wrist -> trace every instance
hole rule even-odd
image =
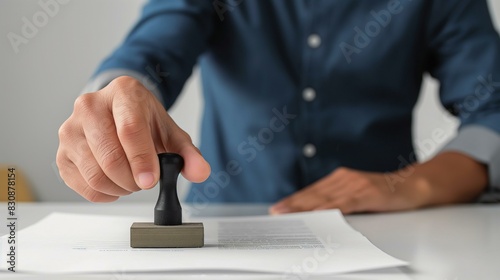
[[[425,167],[420,163],[407,167],[409,173],[411,170],[411,174],[404,183],[404,189],[408,190],[406,194],[407,198],[414,207],[415,208],[421,208],[431,206],[433,198],[435,189],[432,187],[435,185],[434,178],[424,171]]]
[[[406,205],[410,209],[415,209],[425,207],[430,205],[432,200],[433,185],[432,178],[422,171],[422,164],[413,164],[391,174],[392,178],[397,178],[398,182],[393,187],[393,192],[400,202],[401,205]]]
[[[461,153],[453,152],[447,152],[438,155],[427,162],[415,164],[404,169],[412,172],[404,183],[404,188],[409,190],[407,194],[412,203],[418,208],[446,204],[471,202],[483,192],[487,185],[488,181],[487,170],[486,166]]]

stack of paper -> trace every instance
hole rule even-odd
[[[254,272],[279,274],[284,276],[301,275],[325,275],[406,265],[403,261],[391,257],[374,246],[363,236],[348,225],[339,211],[332,210],[275,216],[236,217],[198,220],[203,222],[205,227],[205,247],[184,249],[133,249],[129,247],[130,226],[133,222],[148,221],[149,218],[53,213],[34,225],[18,232],[18,272],[50,273],[84,273],[107,272],[115,273],[136,272],[180,272],[184,271],[208,273],[213,272]],[[6,269],[6,262],[1,262],[2,271]],[[5,235],[2,239],[2,245],[6,244]]]

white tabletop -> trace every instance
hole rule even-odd
[[[395,271],[407,275],[401,279],[428,279],[451,280],[474,279],[500,279],[500,205],[465,205],[398,213],[353,215],[345,216],[349,224],[364,235],[375,245],[390,255],[409,262],[411,266]],[[61,212],[116,215],[152,216],[153,204],[126,204],[122,203],[108,204],[74,203],[18,203],[17,211],[19,228],[21,229],[32,224],[48,214],[56,211]],[[250,205],[234,204],[232,205],[211,205],[205,208],[200,216],[218,216],[263,215],[267,214],[267,205]],[[141,275],[134,274],[130,275],[96,275],[48,277],[42,279],[166,279],[167,275],[153,274]],[[387,279],[385,272],[361,273],[359,278],[334,277],[330,279]],[[227,275],[224,277],[218,275],[216,279],[275,279],[276,277],[260,275]],[[12,279],[13,273],[1,272],[0,279]],[[196,279],[200,276],[176,275],[173,279],[187,278]],[[0,212],[7,213],[5,202],[0,207]],[[7,232],[2,225],[0,232],[3,236]],[[41,276],[30,276],[29,279],[41,279]],[[16,273],[17,277],[27,277]],[[204,279],[208,279],[205,274]]]

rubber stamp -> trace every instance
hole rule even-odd
[[[158,200],[154,209],[154,223],[148,222],[137,222],[133,223],[130,229],[130,246],[134,248],[184,248],[203,247],[204,243],[204,228],[202,223],[182,223],[182,208],[177,196],[177,179],[184,165],[184,160],[180,155],[172,153],[164,153],[158,155],[160,164],[160,187]]]

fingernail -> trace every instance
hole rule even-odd
[[[152,186],[154,182],[154,177],[153,173],[140,173],[138,176],[139,187],[145,189],[143,188],[148,188]]]

